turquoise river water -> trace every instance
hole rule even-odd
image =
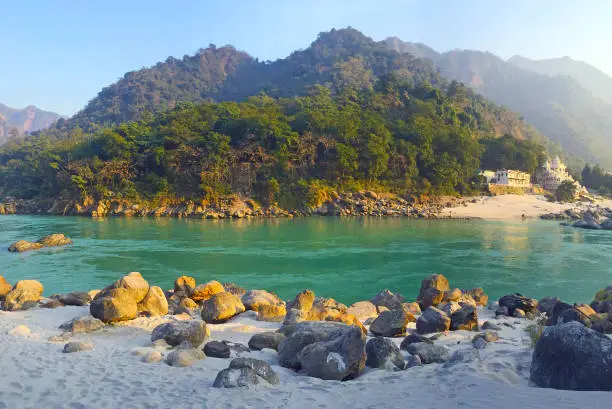
[[[64,233],[75,241],[73,246],[15,254],[0,250],[0,273],[11,282],[25,278],[38,279],[45,285],[45,294],[104,287],[128,271],[140,271],[150,283],[170,289],[175,278],[184,274],[194,276],[199,283],[214,279],[222,282],[231,281],[247,288],[264,288],[288,299],[304,288],[311,288],[319,295],[333,297],[345,303],[371,298],[378,291],[385,288],[402,293],[409,301],[417,296],[421,278],[438,271],[447,276],[454,287],[483,287],[492,299],[513,291],[534,297],[556,295],[568,301],[589,302],[598,288],[612,284],[612,232],[579,230],[546,221],[502,222],[444,220],[413,220],[397,218],[319,218],[223,221],[125,218],[96,219],[75,217],[25,216],[0,216],[0,246],[5,247],[18,239],[33,240],[54,232]]]

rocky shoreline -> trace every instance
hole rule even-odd
[[[550,213],[540,216],[541,219],[562,221],[564,225],[566,225],[578,228],[594,230],[612,230],[612,209],[605,207],[594,207],[586,210],[575,210],[569,209],[559,213]]]
[[[98,217],[116,216],[121,217],[165,217],[211,219],[272,218],[314,216],[387,216],[421,218],[448,218],[440,213],[443,209],[467,204],[468,200],[448,197],[434,199],[427,202],[420,202],[414,199],[407,199],[391,194],[381,194],[370,191],[353,193],[334,194],[332,198],[315,207],[307,207],[289,210],[280,208],[276,205],[262,206],[253,200],[235,196],[221,199],[214,203],[187,201],[165,205],[154,205],[147,203],[133,203],[123,200],[106,200],[96,201],[90,198],[80,202],[72,200],[28,200],[5,198],[0,204],[0,214],[59,215]]]
[[[612,339],[607,334],[612,334],[612,285],[598,291],[591,304],[568,304],[553,296],[538,300],[518,294],[508,294],[491,303],[482,288],[464,289],[453,288],[443,275],[435,274],[423,279],[418,296],[410,303],[400,294],[385,290],[370,299],[347,306],[331,298],[318,297],[310,290],[301,291],[291,300],[283,300],[273,293],[260,289],[247,290],[230,283],[222,284],[213,280],[199,285],[193,277],[183,276],[175,280],[174,288],[167,290],[149,284],[140,273],[130,273],[100,290],[43,296],[44,286],[36,280],[21,280],[13,286],[0,277],[0,295],[4,321],[12,314],[69,307],[87,308],[87,312],[59,325],[58,334],[48,337],[46,343],[60,343],[65,354],[95,351],[98,340],[114,328],[135,327],[145,329],[149,335],[149,344],[132,351],[142,362],[153,364],[163,361],[168,367],[192,367],[208,357],[229,361],[219,372],[211,386],[216,388],[273,387],[282,383],[278,373],[280,367],[285,380],[293,373],[323,380],[349,381],[362,377],[365,369],[382,371],[401,372],[436,364],[444,371],[479,360],[480,351],[495,350],[514,339],[506,331],[515,330],[527,331],[532,342],[529,380],[533,385],[545,388],[612,391]],[[224,338],[222,330],[211,340],[211,331],[245,321],[252,323],[245,326],[266,325],[269,330],[255,332],[245,344]],[[7,331],[10,337],[28,337],[32,332],[26,325],[19,325]],[[461,340],[470,345],[457,348],[453,339]],[[267,361],[254,352],[268,350]]]

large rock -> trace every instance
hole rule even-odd
[[[152,343],[162,338],[168,345],[177,346],[186,341],[190,343],[192,346],[197,347],[204,343],[207,338],[207,331],[205,322],[198,320],[190,320],[186,321],[174,321],[162,324],[158,326],[152,331],[151,338]]]
[[[275,332],[262,332],[264,333],[259,333],[252,336],[248,343],[249,348],[253,350],[272,349],[278,351],[279,346],[282,341],[286,338],[284,334]]]
[[[608,391],[612,390],[612,340],[604,335],[589,329],[577,322],[571,322],[565,324],[547,327],[543,334],[537,342],[533,354],[530,375],[530,380],[540,387],[570,390],[583,390],[587,391],[600,390]]]
[[[547,325],[557,325],[558,322],[560,317],[565,311],[573,308],[574,307],[570,304],[561,301],[557,301],[554,305],[547,321]]]
[[[225,291],[235,295],[239,297],[241,297],[248,292],[244,288],[233,283],[223,283],[223,288],[224,286]]]
[[[450,329],[451,319],[444,312],[434,307],[429,307],[423,312],[416,322],[416,327],[417,331],[421,334],[426,334],[446,331]]]
[[[588,316],[579,309],[572,306],[572,308],[567,309],[562,312],[559,316],[557,320],[556,325],[560,325],[566,323],[575,321],[580,323],[585,326],[591,328],[592,323]]]
[[[463,294],[470,297],[475,301],[477,305],[482,306],[486,306],[488,302],[488,297],[484,292],[483,288],[477,287],[479,288],[474,288],[467,290],[463,290]]]
[[[406,364],[398,346],[389,339],[382,337],[376,337],[369,340],[366,345],[366,365],[373,368],[386,369],[403,370]]]
[[[422,312],[419,303],[415,302],[404,302],[406,303],[402,303],[402,309],[408,313],[417,316],[415,315],[420,315]]]
[[[451,319],[450,330],[457,330],[478,331],[479,329],[477,309],[474,307],[467,305],[465,305],[451,315]]]
[[[203,351],[207,357],[222,358],[229,358],[231,353],[231,349],[229,343],[221,341],[209,341],[204,347]]]
[[[556,304],[561,301],[560,298],[556,297],[545,297],[541,299],[538,302],[537,310],[540,312],[544,313],[549,317],[551,317]]]
[[[243,295],[241,300],[247,310],[258,311],[260,306],[271,306],[284,305],[285,303],[276,295],[267,291],[263,290],[249,290]]]
[[[0,301],[4,300],[6,296],[12,289],[13,288],[11,284],[7,282],[5,278],[2,276],[0,276]]]
[[[41,249],[43,245],[39,243],[26,241],[24,240],[20,240],[8,246],[8,251],[11,252],[22,252]]]
[[[205,358],[206,356],[204,352],[198,349],[192,348],[186,348],[184,349],[178,349],[170,352],[166,358],[166,363],[171,366],[176,367],[187,367],[192,365],[196,362]]]
[[[403,350],[407,350],[408,345],[415,343],[419,343],[423,342],[428,343],[433,345],[434,341],[424,336],[420,335],[416,333],[412,333],[406,337],[402,341],[400,345],[400,349]]]
[[[533,313],[537,312],[538,301],[524,296],[518,293],[503,296],[499,300],[499,306],[507,308],[509,316],[514,316],[515,310],[519,309],[527,313]]]
[[[225,292],[223,285],[217,281],[213,280],[195,287],[190,296],[191,299],[197,302],[205,301],[217,294]]]
[[[97,294],[95,298],[100,298],[108,296],[110,292],[116,289],[123,289],[122,293],[131,298],[136,303],[142,302],[149,290],[149,285],[139,272],[132,272],[125,276],[124,276]]]
[[[402,309],[398,309],[396,310],[392,310],[384,311],[380,314],[378,316],[370,326],[370,332],[376,336],[391,337],[400,337],[405,335],[406,331],[406,325],[410,322],[414,322],[416,318],[412,315],[407,313]]]
[[[598,291],[595,295],[591,305],[595,311],[602,313],[608,313],[608,308],[612,302],[612,284]],[[612,306],[609,311],[612,312]]]
[[[278,358],[281,366],[298,370],[302,369],[307,375],[323,379],[336,380],[345,380],[357,377],[363,370],[366,359],[365,349],[366,339],[364,334],[359,327],[333,322],[308,322],[297,323],[293,331],[279,346]]]
[[[449,281],[442,274],[434,274],[422,280],[418,300],[423,310],[431,306],[437,305],[443,301],[446,292],[450,291]]]
[[[71,239],[67,238],[64,234],[60,234],[56,234],[52,234],[44,237],[36,241],[45,247],[55,247],[68,245],[73,243]]]
[[[53,295],[49,298],[58,300],[62,305],[71,306],[84,306],[88,305],[92,300],[88,293],[75,291],[76,292],[69,292],[71,293]]]
[[[378,311],[376,305],[369,301],[360,301],[353,304],[347,309],[347,313],[354,315],[358,319],[363,323],[370,318],[376,318],[378,315]]]
[[[190,296],[192,292],[196,286],[196,281],[193,277],[187,276],[181,276],[175,280],[174,289],[175,293],[179,293],[185,296]]]
[[[21,280],[16,283],[14,287],[5,297],[3,304],[3,309],[7,311],[14,311],[31,308],[36,305],[40,301],[44,288],[42,284],[35,280]]]
[[[115,288],[104,291],[104,296],[98,296],[90,303],[90,312],[92,316],[106,323],[111,323],[130,320],[136,318],[138,310],[137,303],[133,297],[133,292],[125,288]]]
[[[372,298],[371,302],[378,307],[382,306],[388,308],[389,310],[400,309],[404,301],[404,297],[400,294],[396,294],[392,292],[387,289],[385,289]]]
[[[222,292],[214,295],[210,298],[202,303],[202,319],[208,323],[222,323],[235,316],[245,311],[245,307],[241,301],[240,298],[230,293]]]
[[[445,347],[424,342],[419,343],[413,343],[406,346],[406,349],[410,354],[418,356],[423,364],[443,363],[449,360],[450,356],[449,351]]]
[[[283,304],[269,305],[264,304],[259,306],[257,310],[257,318],[259,321],[274,322],[282,322],[287,314],[287,312],[284,302]]]
[[[67,332],[78,333],[88,333],[96,331],[104,327],[106,323],[92,316],[85,316],[83,317],[76,318],[64,323],[59,326],[60,329]]]
[[[302,292],[298,293],[294,299],[287,304],[287,310],[292,309],[303,311],[310,311],[312,308],[316,297],[313,291],[309,290],[303,290]]]
[[[147,294],[141,302],[137,306],[138,312],[143,312],[151,316],[162,316],[168,314],[168,304],[167,300],[163,291],[160,287],[156,286],[151,286],[149,289]]]
[[[280,383],[279,377],[266,362],[251,358],[235,358],[230,363],[230,367],[219,372],[213,384],[213,387],[222,388],[247,387],[257,385],[262,380],[272,385],[276,385]]]

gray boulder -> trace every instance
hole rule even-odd
[[[540,299],[538,303],[537,310],[540,312],[544,313],[549,317],[552,315],[554,308],[557,303],[561,301],[560,298],[556,297],[545,297],[541,299]]]
[[[69,292],[71,293],[53,295],[49,298],[56,299],[64,305],[69,306],[85,306],[89,304],[92,300],[88,293],[82,292]]]
[[[569,323],[548,327],[538,341],[533,352],[530,376],[531,381],[540,387],[570,390],[578,390],[591,391],[595,390],[608,391],[612,390],[612,340],[606,336],[590,329],[577,322],[569,322]]]
[[[423,364],[443,363],[449,360],[450,356],[449,351],[445,347],[427,343],[425,342],[419,343],[409,344],[406,349],[410,354],[418,356]]]
[[[478,331],[479,329],[477,309],[474,307],[469,305],[465,305],[456,311],[450,316],[451,320],[450,329],[455,330]]]
[[[259,384],[261,379],[272,385],[277,385],[281,382],[278,376],[266,362],[251,358],[236,358],[230,362],[230,367],[219,372],[213,384],[213,387],[222,388],[247,387]]]
[[[405,361],[397,345],[387,338],[381,337],[376,337],[369,340],[366,345],[366,365],[373,368],[385,369],[402,370],[405,368]]]
[[[592,230],[601,230],[602,226],[595,221],[593,220],[579,220],[572,224],[573,227]]]
[[[207,357],[222,358],[229,358],[231,352],[229,344],[221,341],[209,341],[204,347],[203,351]]]
[[[519,309],[527,313],[533,313],[537,312],[538,301],[524,296],[518,293],[503,296],[499,300],[499,306],[504,307],[508,309],[508,315],[513,316],[515,315],[515,310]]]
[[[406,329],[406,325],[410,322],[414,322],[414,316],[406,312],[400,308],[401,309],[382,311],[372,323],[370,327],[370,332],[376,336],[395,337],[400,337],[405,335]]]
[[[83,317],[76,318],[64,323],[59,326],[60,329],[67,332],[78,333],[88,333],[96,331],[103,328],[106,324],[102,321],[91,316],[85,316]]]
[[[165,340],[170,346],[177,346],[186,341],[190,342],[194,347],[198,347],[206,340],[207,336],[206,324],[202,321],[196,320],[191,320],[187,321],[175,321],[162,324],[158,326],[152,331],[151,338],[152,343],[160,339]]]
[[[354,378],[360,375],[364,367],[366,359],[365,349],[366,341],[365,336],[359,327],[335,322],[306,321],[297,324],[290,335],[280,343],[278,353],[279,362],[281,366],[297,370],[302,369],[307,375],[323,379],[336,380],[346,380]]]
[[[262,332],[264,333],[259,333],[252,336],[248,343],[249,348],[253,350],[272,349],[278,352],[278,348],[281,342],[286,338],[284,334],[275,332]]]
[[[444,312],[434,307],[430,307],[425,310],[417,320],[416,325],[417,331],[421,334],[426,334],[446,331],[450,329],[451,320]]]
[[[434,341],[424,336],[414,333],[405,337],[402,341],[400,345],[400,349],[403,350],[407,350],[407,346],[414,343],[425,342],[433,345]]]
[[[396,294],[392,292],[387,289],[385,289],[372,298],[371,303],[378,307],[382,306],[387,308],[390,310],[401,309],[404,301],[404,297],[400,294]]]
[[[482,329],[485,330],[501,331],[502,327],[490,321],[485,321],[482,325]]]
[[[91,350],[95,347],[92,343],[79,341],[74,341],[76,342],[70,342],[66,344],[65,345],[63,349],[64,354],[65,353],[71,353],[83,351]]]
[[[604,230],[612,230],[612,219],[607,219],[601,223],[600,227]]]

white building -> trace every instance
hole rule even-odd
[[[531,186],[531,174],[517,170],[500,169],[495,172],[495,177],[491,179],[490,183],[498,185],[513,187],[520,187],[527,188]]]
[[[577,183],[567,171],[567,168],[557,155],[552,161],[547,160],[538,170],[536,173],[536,182],[545,189],[553,192],[565,181],[570,181],[577,185],[578,190],[582,190],[582,186]]]

